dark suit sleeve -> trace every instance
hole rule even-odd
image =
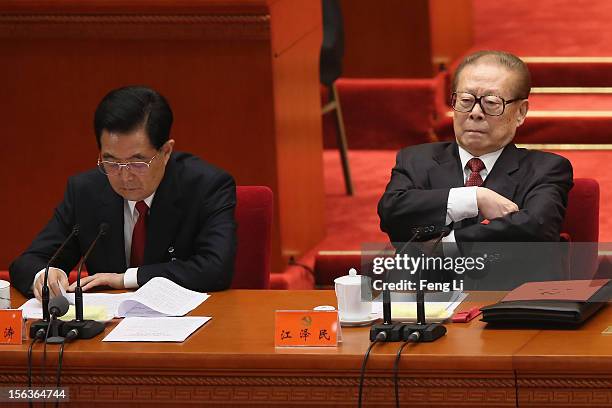
[[[415,233],[419,234],[418,240],[429,239],[439,234],[445,226],[449,188],[437,189],[428,189],[425,180],[418,180],[427,174],[425,169],[414,169],[415,160],[410,160],[409,154],[404,151],[400,151],[397,156],[395,166],[392,170],[391,179],[378,204],[378,212],[381,230],[388,234],[392,242],[405,242],[411,239]],[[420,171],[421,177],[418,177]]]
[[[498,242],[513,241],[517,242],[546,241],[558,241],[566,210],[569,190],[573,187],[573,173],[571,164],[567,159],[553,155],[554,159],[537,163],[537,174],[532,174],[531,180],[524,180],[530,184],[522,204],[517,202],[520,211],[490,221],[487,225],[479,223],[455,230],[455,237],[457,242],[465,241],[470,242]]]
[[[10,265],[9,270],[12,284],[25,296],[34,296],[31,289],[36,273],[45,267],[47,263],[54,253],[71,232],[74,225],[74,216],[75,192],[74,179],[70,178],[68,182],[63,201],[58,206],[49,222],[33,241],[29,248]],[[74,237],[66,246],[53,266],[62,269],[67,273],[73,269],[80,257],[80,251],[77,241]]]
[[[179,259],[169,262],[141,266],[138,270],[137,277],[139,286],[143,285],[151,279],[158,276],[167,278],[186,288],[200,292],[224,290],[230,287],[232,281],[236,248],[236,225],[234,215],[236,203],[236,187],[233,178],[226,173],[221,173],[207,185],[203,194],[204,199],[198,220],[198,231],[193,244],[194,254],[187,259]]]

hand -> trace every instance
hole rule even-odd
[[[518,206],[513,202],[504,197],[492,190],[482,187],[477,187],[477,204],[479,211],[485,219],[492,219],[499,218],[519,210]]]
[[[68,279],[66,275],[61,269],[50,267],[48,273],[48,281],[47,281],[50,291],[50,298],[61,294],[60,286],[62,286],[65,290],[69,284]],[[44,282],[44,273],[41,273],[38,278],[34,283],[34,289],[33,289],[35,297],[40,301],[42,297],[42,289]]]
[[[124,273],[97,273],[86,277],[81,278],[81,286],[83,291],[87,291],[95,287],[100,286],[106,286],[110,287],[114,289],[124,289]],[[76,282],[68,287],[68,291],[74,292],[76,286]]]

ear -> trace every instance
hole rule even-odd
[[[163,151],[164,159],[164,166],[168,161],[173,150],[173,149],[175,142],[173,139],[170,139],[164,143],[161,150]]]
[[[528,111],[529,107],[529,103],[527,99],[525,99],[518,102],[520,103],[519,108],[518,108],[516,113],[517,127],[522,125],[524,121]]]

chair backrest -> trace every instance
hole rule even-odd
[[[598,183],[595,179],[579,178],[574,180],[574,186],[569,194],[565,219],[561,231],[562,237],[568,238],[571,243],[569,270],[569,279],[592,279],[597,272],[598,266],[599,213],[599,206],[600,192]]]
[[[586,178],[578,178],[574,180],[574,187],[569,191],[568,204],[565,219],[562,227],[561,232],[569,234],[570,238],[572,242],[598,242],[599,236],[599,210],[600,190],[597,180]]]
[[[328,87],[332,85],[334,81],[340,77],[342,73],[342,62],[344,54],[344,27],[342,14],[339,0],[322,0],[322,12],[323,38],[320,53],[320,82]]]
[[[235,289],[267,289],[269,285],[270,273],[271,229],[273,214],[273,194],[270,188],[263,186],[237,186],[236,190],[237,196],[237,202],[235,216],[237,223],[237,241],[238,241],[234,275],[231,287]]]

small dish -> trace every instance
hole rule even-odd
[[[349,319],[340,320],[340,322],[341,326],[348,327],[359,327],[371,325],[374,322],[380,319],[380,317],[379,316],[375,314],[371,314],[369,317],[362,319],[355,320]]]

